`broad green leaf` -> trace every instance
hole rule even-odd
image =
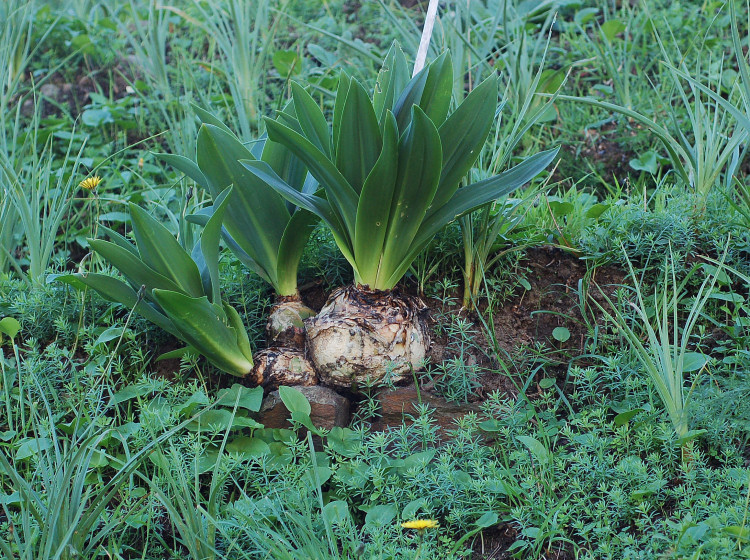
[[[556,327],[552,333],[553,338],[559,342],[563,343],[570,339],[571,334],[569,330],[565,327]]]
[[[539,381],[539,387],[542,389],[548,389],[556,385],[556,379],[554,378],[544,378]]]
[[[639,158],[634,158],[629,161],[629,166],[636,171],[647,171],[647,172],[655,175],[659,169],[659,165],[657,159],[657,154],[650,149]]]
[[[339,81],[334,104],[332,127],[332,148],[338,146],[341,125],[341,121],[343,110],[350,87],[351,79],[345,72],[341,71],[339,75]]]
[[[744,541],[750,541],[750,527],[741,526],[735,525],[730,526],[725,526],[722,531],[729,536],[736,539]]]
[[[388,111],[393,111],[399,93],[403,91],[410,78],[407,62],[403,52],[398,43],[394,42],[386,56],[378,76],[373,97],[373,104],[378,120],[382,125]]]
[[[115,393],[112,397],[111,404],[119,404],[139,397],[143,397],[150,395],[154,392],[154,388],[148,385],[128,385]]]
[[[95,273],[79,273],[57,276],[56,280],[69,284],[80,290],[90,287],[106,299],[122,304],[127,309],[135,308],[135,312],[171,334],[179,337],[178,332],[170,320],[143,300],[139,300],[137,293],[126,283],[118,279],[106,275]]]
[[[20,506],[25,500],[18,491],[14,491],[9,494],[0,493],[0,505],[5,506]]]
[[[89,244],[92,249],[122,273],[134,289],[138,290],[141,286],[145,286],[145,296],[151,300],[151,291],[155,288],[165,289],[175,291],[182,291],[181,287],[170,279],[158,273],[130,252],[113,243],[101,240],[89,239]]]
[[[213,209],[213,213],[201,233],[200,240],[200,247],[204,262],[209,273],[211,289],[211,301],[217,303],[221,301],[221,297],[219,271],[219,243],[222,227],[222,222],[227,204],[229,201],[233,187],[229,186],[214,200]]]
[[[44,437],[40,438],[26,438],[17,445],[15,455],[15,460],[19,461],[27,459],[37,454],[52,448],[54,444],[52,439]]]
[[[610,204],[602,203],[596,203],[587,210],[584,217],[591,219],[597,219],[608,210],[611,206]]]
[[[128,240],[124,236],[113,230],[101,224],[99,226],[99,230],[105,234],[117,245],[128,251],[138,258],[140,258],[138,252],[137,248]]]
[[[357,199],[357,194],[347,180],[330,160],[308,140],[288,127],[269,119],[265,119],[269,137],[274,141],[280,142],[297,155],[305,164],[313,176],[325,187],[333,208],[340,220],[345,226],[350,239],[354,237],[354,222],[356,217]]]
[[[244,408],[252,412],[258,412],[261,408],[263,397],[263,388],[259,387],[249,388],[236,383],[231,388],[220,390],[217,396],[217,403],[223,406],[234,407],[235,405],[241,408]]]
[[[227,444],[226,449],[227,453],[235,453],[247,459],[261,457],[270,454],[270,449],[267,443],[261,439],[256,437],[240,436],[233,439]]]
[[[618,414],[615,416],[614,421],[615,426],[619,427],[629,422],[631,419],[644,410],[643,408],[635,408]]]
[[[626,30],[627,26],[621,21],[617,19],[613,19],[603,22],[600,28],[603,35],[609,41],[613,41],[618,34]]]
[[[273,285],[271,277],[266,274],[266,272],[260,264],[250,257],[231,236],[228,232],[225,227],[222,227],[222,237],[228,247],[241,263],[241,264],[254,272],[258,275],[265,281]],[[195,223],[204,227],[210,218],[213,210],[211,207],[207,207],[197,213],[186,216],[186,220],[191,223]]]
[[[382,148],[382,139],[379,124],[367,92],[357,80],[352,79],[346,101],[342,110],[338,141],[336,148],[336,165],[349,184],[357,193],[361,193],[364,183],[378,158]]]
[[[433,122],[438,127],[442,125],[450,107],[453,83],[451,58],[447,50],[422,70],[408,83],[394,106],[394,111],[401,134],[405,131],[411,122],[413,106],[419,106]]]
[[[395,504],[380,504],[369,508],[365,517],[365,526],[373,528],[386,526],[391,523],[398,514],[398,506]]]
[[[278,177],[265,162],[245,160],[241,162],[246,168],[275,189],[279,194],[299,207],[315,214],[327,224],[336,240],[337,244],[348,261],[354,266],[352,249],[347,242],[350,238],[344,226],[330,204],[326,199],[310,194],[302,193],[291,187]]]
[[[266,162],[284,181],[297,190],[303,190],[308,173],[307,169],[302,161],[282,144],[271,141],[264,133],[263,140],[263,148],[261,154],[261,160]],[[295,210],[293,206],[287,205],[287,209],[290,214]]]
[[[234,307],[225,302],[223,304],[223,308],[229,327],[233,330],[236,335],[236,343],[238,348],[250,363],[252,363],[252,346],[249,339],[246,328],[239,314]]]
[[[224,219],[224,226],[231,237],[252,259],[262,267],[268,277],[275,283],[277,249],[290,215],[285,203],[274,190],[240,164],[240,160],[255,159],[247,148],[234,136],[213,125],[203,125],[198,136],[198,163],[212,188],[212,194],[214,198],[230,184],[234,187]]]
[[[155,362],[164,361],[162,360],[181,359],[187,355],[192,355],[196,356],[200,354],[194,349],[190,346],[187,346],[180,348],[160,354],[154,359]]]
[[[689,442],[701,436],[706,433],[707,433],[707,429],[699,429],[697,430],[692,430],[688,431],[685,435],[677,439],[676,444],[681,447],[685,445]]]
[[[430,119],[436,127],[440,127],[446,119],[451,103],[453,84],[453,68],[450,51],[445,51],[428,65],[428,77],[418,105]]]
[[[197,184],[210,192],[209,184],[202,172],[196,163],[186,157],[179,155],[163,153],[156,153],[155,155],[167,163],[193,180]]]
[[[448,118],[439,129],[441,144],[443,151],[443,166],[438,190],[430,208],[430,213],[442,207],[455,193],[459,186],[461,179],[466,176],[480,154],[493,123],[497,99],[497,77],[491,76],[474,89],[461,104]]]
[[[141,259],[156,272],[172,280],[181,290],[195,297],[203,296],[203,286],[198,268],[193,260],[166,228],[140,207],[132,203],[129,205],[135,239]]]
[[[475,523],[476,526],[483,528],[487,528],[498,524],[499,519],[497,513],[493,512],[485,512]]]
[[[434,198],[440,176],[442,156],[439,134],[434,124],[420,108],[415,105],[413,112],[412,124],[399,143],[398,155],[399,167],[385,240],[380,270],[373,289],[389,289],[383,283],[401,263],[411,244],[425,216],[427,209]],[[362,278],[366,282],[371,280]]]
[[[0,322],[0,334],[4,334],[13,340],[20,330],[21,326],[18,320],[12,317],[4,317]]]
[[[282,296],[293,295],[297,294],[297,274],[299,263],[308,240],[315,226],[319,222],[319,217],[310,211],[301,208],[293,214],[286,227],[279,246],[276,275],[277,281],[277,294]]]
[[[233,414],[231,411],[222,409],[211,409],[205,411],[196,419],[187,424],[186,429],[193,431],[224,431],[229,429],[244,428],[259,429],[264,426],[251,418],[238,414]]]
[[[121,337],[124,331],[123,327],[110,327],[100,334],[97,338],[93,345],[94,348],[100,345],[115,339]],[[2,321],[0,321],[0,327],[2,327]]]
[[[298,83],[292,83],[291,87],[297,119],[304,133],[305,137],[309,140],[322,152],[330,159],[331,157],[331,134],[326,120],[319,106],[309,94]]]
[[[348,428],[334,427],[329,433],[326,442],[329,448],[337,453],[346,457],[354,457],[361,450],[362,444],[362,435]]]
[[[190,105],[193,110],[201,122],[201,123],[215,126],[227,133],[233,135],[231,130],[223,121],[213,114],[192,103]]]
[[[406,505],[403,510],[401,514],[401,519],[406,520],[414,519],[421,508],[425,508],[428,504],[426,498],[422,497],[413,500]]]
[[[298,390],[292,387],[282,386],[279,389],[279,395],[284,405],[290,413],[309,416],[311,412],[311,407],[309,402],[305,396]]]
[[[300,73],[302,69],[302,57],[294,50],[278,50],[273,54],[272,59],[273,65],[282,77],[286,78]]]
[[[244,376],[250,373],[253,364],[238,347],[235,330],[227,326],[216,313],[216,309],[206,297],[194,298],[175,292],[163,290],[154,290],[154,297],[173,323],[181,338],[190,344],[218,368],[233,375]]]
[[[334,500],[325,505],[322,510],[322,515],[330,525],[337,525],[346,523],[350,516],[348,505],[344,500]]]
[[[516,436],[516,439],[522,443],[540,463],[545,464],[549,463],[552,458],[550,451],[538,440],[530,436]]]
[[[429,67],[425,67],[421,71],[411,78],[405,87],[400,93],[398,98],[395,103],[393,109],[394,116],[396,117],[400,134],[403,134],[411,122],[412,112],[412,107],[418,105],[425,87],[428,77]]]
[[[398,171],[398,128],[393,114],[388,110],[386,114],[383,138],[383,147],[379,158],[366,180],[360,196],[357,212],[356,229],[354,244],[354,252],[357,262],[358,274],[363,278],[376,280],[384,247]]]
[[[685,352],[683,356],[682,371],[686,373],[702,370],[710,360],[708,356],[698,352]]]

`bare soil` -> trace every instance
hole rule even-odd
[[[473,358],[479,366],[491,371],[481,376],[477,400],[481,400],[496,390],[511,396],[517,394],[516,384],[519,380],[523,382],[535,364],[545,361],[544,375],[554,374],[559,378],[565,376],[569,362],[585,353],[590,330],[582,311],[582,304],[590,322],[601,315],[598,309],[588,298],[593,298],[602,305],[606,303],[601,291],[610,296],[625,279],[625,272],[613,267],[600,267],[589,271],[587,262],[569,252],[553,247],[540,247],[528,251],[520,266],[532,272],[525,277],[532,289],[518,288],[517,295],[490,313],[485,303],[479,311],[493,329],[496,346],[492,345],[486,336],[480,334],[476,339],[477,352]],[[437,363],[450,357],[449,339],[443,337],[434,339],[431,351],[432,362]],[[552,332],[558,327],[565,327],[571,335],[565,342],[556,341]],[[483,326],[477,315],[472,314],[477,331],[483,332]],[[433,318],[438,316],[439,303],[431,300]],[[507,376],[496,373],[503,368],[516,377],[516,383]],[[587,293],[579,293],[584,289],[587,273],[591,279]]]

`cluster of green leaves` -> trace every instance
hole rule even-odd
[[[449,54],[443,54],[409,80],[406,60],[399,47],[394,44],[386,58],[372,100],[358,80],[341,75],[331,128],[313,98],[300,86],[292,85],[292,93],[296,116],[281,114],[278,120],[266,120],[269,138],[284,145],[304,162],[327,195],[326,199],[302,192],[288,184],[263,162],[246,161],[242,163],[287,199],[317,215],[331,230],[338,246],[353,268],[355,283],[379,290],[392,289],[439,230],[459,217],[500,197],[529,181],[550,163],[557,151],[552,150],[531,156],[510,170],[479,182],[459,188],[460,182],[477,159],[489,132],[497,104],[497,79],[492,76],[476,87],[450,115],[452,87],[452,67]]]
[[[107,299],[124,305],[188,344],[188,348],[204,356],[220,369],[237,376],[247,376],[252,368],[252,351],[246,330],[237,311],[231,306],[222,301],[219,277],[219,241],[222,218],[232,190],[230,186],[216,198],[213,213],[191,255],[186,252],[166,228],[137,205],[131,204],[130,211],[136,246],[114,230],[106,230],[112,241],[88,239],[91,248],[119,270],[125,276],[125,281],[100,273],[86,272],[55,276],[57,280],[70,284],[80,290],[91,287]]]
[[[224,238],[234,255],[246,266],[270,284],[279,296],[297,296],[297,271],[302,254],[317,219],[311,212],[288,205],[280,195],[261,179],[247,170],[239,161],[257,159],[265,163],[290,186],[303,194],[310,194],[316,190],[317,184],[309,178],[306,168],[299,159],[283,146],[263,138],[250,150],[216,117],[200,109],[194,108],[203,122],[198,135],[196,163],[181,155],[163,154],[162,158],[190,177],[216,200],[226,188],[232,186],[232,194],[222,220],[222,226],[226,231]],[[210,210],[197,217],[205,224],[211,215]]]

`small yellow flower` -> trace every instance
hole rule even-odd
[[[415,519],[417,520],[408,521],[401,524],[402,527],[406,529],[414,529],[419,531],[423,531],[426,529],[434,529],[439,527],[438,521],[431,519]]]
[[[92,176],[94,177],[89,177],[83,180],[79,183],[79,187],[87,190],[92,191],[101,183],[102,179],[98,176]]]

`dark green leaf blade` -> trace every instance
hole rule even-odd
[[[435,195],[440,177],[442,158],[442,152],[439,134],[434,124],[418,106],[414,106],[411,126],[405,135],[400,140],[398,152],[398,172],[388,224],[378,279],[372,289],[389,289],[393,286],[383,284],[400,265],[421,225],[427,210]]]
[[[179,155],[164,153],[156,153],[155,155],[167,163],[193,180],[198,185],[210,192],[210,190],[208,182],[198,166],[195,162],[186,157]]]
[[[386,111],[393,111],[399,94],[403,91],[410,78],[407,62],[404,54],[398,43],[394,41],[385,58],[382,66],[379,72],[373,97],[373,105],[379,122],[383,125]]]
[[[203,286],[199,270],[194,261],[165,227],[140,207],[131,203],[129,207],[133,226],[133,231],[141,260],[152,269],[163,276],[170,279],[183,291],[195,297],[203,296]]]
[[[265,119],[269,137],[274,141],[280,142],[297,155],[307,166],[310,172],[326,190],[332,208],[346,228],[347,235],[351,240],[354,236],[354,222],[356,217],[357,199],[357,194],[347,180],[330,160],[308,140],[288,127],[270,119]]]
[[[122,273],[128,281],[133,289],[137,291],[143,285],[146,289],[146,296],[150,298],[150,293],[152,289],[156,288],[180,291],[180,287],[170,279],[156,272],[136,256],[116,244],[102,240],[89,239],[89,243],[91,248]]]
[[[310,211],[299,209],[292,216],[286,228],[280,244],[277,265],[278,295],[283,296],[297,295],[297,274],[299,263],[308,240],[315,226],[319,222],[319,217]]]
[[[273,285],[278,247],[290,214],[283,199],[270,187],[249,172],[238,162],[243,159],[254,159],[249,150],[234,136],[215,126],[206,124],[201,127],[198,137],[198,163],[211,186],[214,198],[229,185],[235,186],[224,219],[224,225],[233,239],[250,257],[262,267]]]
[[[480,154],[493,123],[497,99],[497,77],[491,76],[474,89],[463,102],[448,118],[439,129],[443,151],[443,167],[438,190],[429,213],[441,207],[455,194],[461,180],[469,171]]]
[[[358,206],[354,250],[360,282],[368,283],[376,280],[384,245],[398,172],[398,127],[393,114],[389,109],[386,114],[383,137],[383,148],[380,156],[364,184]]]
[[[336,146],[336,166],[354,190],[360,194],[366,179],[376,162],[382,148],[382,138],[377,118],[368,94],[357,80],[352,79],[346,101],[342,110],[338,142]]]
[[[299,207],[315,214],[327,224],[336,240],[337,244],[349,262],[353,263],[352,247],[347,243],[350,238],[345,228],[334,211],[331,205],[326,199],[310,194],[299,192],[281,180],[265,162],[254,160],[246,160],[241,162],[250,172],[255,174],[278,192],[283,197]]]
[[[219,262],[219,242],[221,235],[223,218],[233,187],[229,186],[215,200],[213,206],[213,212],[201,233],[200,240],[200,249],[209,274],[211,287],[211,302],[216,303],[221,302],[220,282],[218,266]]]
[[[306,137],[320,150],[330,159],[331,157],[331,134],[323,113],[318,105],[306,90],[296,83],[292,83],[291,87],[297,119]]]
[[[80,290],[88,287],[93,289],[107,300],[119,303],[129,310],[135,308],[135,312],[174,336],[178,336],[178,333],[171,321],[164,315],[156,310],[143,300],[139,300],[137,292],[121,280],[105,275],[97,273],[77,273],[58,276],[54,279],[68,284]]]
[[[215,308],[206,297],[194,298],[175,292],[163,290],[154,290],[154,297],[175,326],[181,338],[192,346],[218,368],[233,375],[244,376],[250,373],[253,365],[237,346],[237,336],[234,329],[227,326],[217,314]]]

